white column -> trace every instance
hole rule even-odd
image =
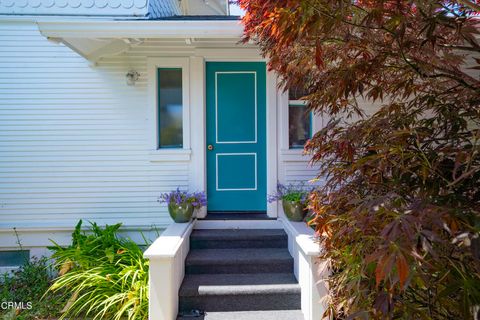
[[[150,258],[149,275],[150,277],[149,282],[149,320],[175,320],[176,318],[178,307],[178,293],[174,291],[176,286],[175,282],[174,267],[173,257],[171,258]]]
[[[320,246],[314,236],[314,231],[303,222],[291,222],[285,218],[281,218],[285,230],[288,236],[288,248],[290,253],[294,259],[294,272],[301,288],[301,309],[305,320],[313,320],[322,319],[322,316],[327,307],[328,291],[326,280],[328,275],[327,261],[319,259],[321,252]]]
[[[185,271],[184,264],[187,255],[189,251],[189,238],[195,222],[193,221],[189,223],[174,223],[167,228],[162,234],[144,253],[145,258],[150,259],[149,274],[149,320],[175,320],[177,315],[179,300],[178,295],[179,289],[183,280]]]
[[[275,193],[278,179],[278,172],[277,168],[278,162],[278,157],[277,122],[277,111],[278,107],[277,98],[277,75],[272,71],[267,73],[266,96],[267,111],[266,109],[267,125],[267,173],[267,194],[271,194]],[[277,202],[272,203],[267,203],[267,213],[269,217],[278,217]]]

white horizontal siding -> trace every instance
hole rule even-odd
[[[310,164],[308,160],[300,161],[294,161],[284,160],[280,162],[280,181],[285,184],[307,183],[311,180],[316,178],[318,174],[318,169]]]
[[[124,55],[107,59],[94,67],[68,48],[49,42],[40,35],[34,23],[0,23],[0,229],[6,229],[44,226],[49,228],[74,226],[79,219],[92,220],[102,223],[123,222],[127,225],[163,226],[171,222],[164,207],[157,203],[158,194],[178,187],[187,188],[190,183],[189,162],[149,162],[149,153],[146,63],[146,55],[156,54],[151,50],[142,50],[143,55]],[[135,86],[126,86],[125,73],[132,68],[142,74]]]

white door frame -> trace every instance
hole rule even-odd
[[[196,49],[194,56],[190,56],[190,98],[191,138],[191,146],[192,152],[190,172],[190,179],[193,189],[206,190],[207,179],[206,174],[207,167],[206,156],[206,85],[205,68],[206,62],[242,62],[246,61],[255,62],[266,62],[267,60],[261,57],[258,49],[244,48],[239,47],[238,49]],[[267,71],[266,76],[267,81],[266,86],[266,117],[267,121],[266,126],[266,131],[267,135],[266,146],[267,166],[266,170],[267,194],[275,193],[278,179],[277,161],[278,151],[277,122],[277,84],[278,78],[273,72]],[[277,202],[273,203],[267,203],[267,213],[269,217],[277,218]]]

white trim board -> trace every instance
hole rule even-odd
[[[56,229],[52,228],[38,229],[21,229],[17,231],[22,247],[26,249],[39,248],[43,248],[52,245],[51,239],[62,246],[71,244],[73,229],[74,231],[74,225],[70,228],[60,228]],[[140,244],[144,244],[143,235],[152,240],[156,239],[158,235],[162,233],[164,229],[168,227],[173,221],[168,222],[157,227],[150,226],[138,227],[121,227],[119,231],[119,235],[128,237]],[[19,247],[15,233],[12,229],[7,231],[3,230],[0,234],[0,241],[2,250],[17,250]],[[83,230],[88,231],[88,224],[85,221]]]
[[[38,21],[37,24],[42,35],[48,38],[155,38],[236,38],[240,39],[243,33],[243,27],[238,20],[216,21],[207,20],[201,21],[184,20],[178,21],[155,20],[145,21],[101,21],[100,20],[75,20],[67,21],[63,20],[51,21]]]
[[[267,108],[266,112],[267,130],[266,132],[267,136],[267,150],[266,154],[267,160],[267,182],[266,180],[267,188],[267,194],[272,194],[276,192],[279,172],[278,171],[278,136],[277,134],[278,122],[277,118],[278,114],[278,106],[277,108],[278,101],[277,92],[278,76],[274,72],[267,69],[266,80],[266,100]],[[277,202],[267,203],[267,213],[269,217],[278,217],[278,206]]]

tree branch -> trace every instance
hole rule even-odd
[[[441,47],[457,50],[460,50],[472,52],[480,52],[480,47],[477,46],[473,47],[468,46],[454,45],[438,45]]]
[[[475,3],[468,0],[458,0],[458,2],[464,5],[469,8],[478,12],[480,12],[480,6]]]

